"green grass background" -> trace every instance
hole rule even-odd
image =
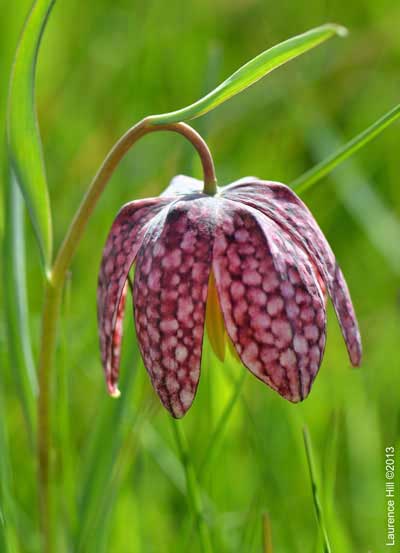
[[[186,106],[260,51],[291,36],[330,20],[346,25],[352,32],[346,40],[335,39],[284,67],[194,124],[210,143],[221,185],[248,174],[288,183],[399,102],[400,34],[400,6],[396,0],[344,0],[303,2],[247,0],[138,1],[134,0],[58,0],[41,48],[37,87],[38,109],[51,194],[56,244],[61,238],[94,172],[117,137],[141,117]],[[360,370],[351,369],[333,311],[330,307],[326,354],[310,397],[301,406],[289,404],[250,375],[204,471],[200,470],[213,433],[243,371],[231,358],[222,366],[205,343],[201,380],[196,401],[184,421],[192,462],[201,475],[202,499],[216,552],[262,552],[262,516],[266,511],[270,517],[274,553],[322,553],[301,432],[306,423],[312,438],[328,534],[335,553],[379,553],[385,550],[384,447],[400,445],[399,279],[400,261],[399,125],[395,125],[303,196],[327,235],[346,276],[359,319],[364,345],[364,360]],[[167,414],[159,405],[136,349],[130,304],[127,308],[120,401],[107,398],[98,351],[96,315],[97,271],[106,234],[121,204],[132,199],[157,195],[175,173],[202,174],[195,155],[179,136],[149,135],[123,161],[97,207],[72,266],[65,303],[55,366],[53,427],[58,552],[168,553],[201,551],[186,497],[184,475]],[[38,552],[39,548],[34,456],[24,418],[13,365],[9,360],[4,316],[0,319],[0,552]],[[30,1],[0,2],[0,115],[2,128],[13,53]],[[27,220],[27,260],[30,324],[35,356],[40,332],[42,278],[37,247]],[[4,131],[0,135],[0,163],[4,166]],[[4,231],[3,202],[0,211],[0,233]],[[1,306],[5,287],[0,287]]]

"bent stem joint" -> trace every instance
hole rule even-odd
[[[55,261],[51,277],[54,284],[58,285],[62,282],[90,216],[100,196],[119,163],[132,146],[142,137],[152,132],[163,131],[171,131],[183,135],[196,149],[200,157],[202,165],[204,178],[204,192],[211,195],[215,195],[217,181],[212,156],[206,143],[200,135],[190,126],[182,122],[170,124],[157,125],[153,117],[147,117],[126,132],[110,151],[93,180],[73,220]]]
[[[181,134],[196,148],[201,160],[204,177],[204,193],[212,195],[216,193],[216,180],[213,159],[206,143],[194,129],[185,123],[157,124],[157,118],[147,117],[125,133],[112,148],[97,172],[73,219],[57,255],[52,269],[47,275],[45,297],[42,319],[42,329],[39,364],[38,431],[38,476],[41,530],[43,538],[43,546],[45,553],[53,553],[55,536],[52,493],[50,488],[52,470],[50,464],[52,446],[51,441],[51,384],[52,368],[55,350],[57,323],[64,281],[77,247],[90,217],[102,193],[122,158],[139,139],[149,133],[156,131],[171,131]]]

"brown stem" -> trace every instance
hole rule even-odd
[[[40,518],[44,553],[54,553],[54,508],[51,490],[52,475],[51,464],[52,447],[51,432],[51,398],[50,394],[53,359],[55,351],[57,323],[63,286],[66,274],[90,216],[100,196],[120,161],[130,148],[142,137],[151,132],[167,130],[179,133],[189,140],[198,151],[202,164],[204,176],[204,193],[216,194],[216,180],[212,158],[206,143],[196,131],[184,123],[157,125],[149,118],[143,120],[124,134],[109,153],[93,180],[66,234],[46,283],[46,291],[42,319],[42,329],[39,364],[38,431],[38,471],[40,506]]]
[[[62,291],[62,287],[54,287],[51,283],[46,282],[45,297],[42,319],[42,329],[38,376],[39,384],[38,409],[38,470],[39,492],[39,501],[41,532],[44,541],[43,546],[44,553],[54,553],[54,526],[52,522],[54,518],[54,507],[51,490],[52,471],[50,465],[52,454],[50,399],[51,387],[51,368],[53,364],[56,336],[56,327]]]
[[[69,266],[81,236],[92,212],[100,196],[120,161],[132,146],[142,137],[151,132],[168,131],[179,133],[189,140],[196,149],[200,157],[202,163],[204,179],[204,192],[211,195],[216,194],[216,178],[213,160],[207,144],[193,128],[182,122],[173,124],[155,125],[150,117],[144,119],[125,133],[110,151],[93,180],[74,218],[56,258],[52,272],[51,280],[56,285],[63,281],[65,273]]]

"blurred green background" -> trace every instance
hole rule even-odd
[[[344,0],[303,2],[247,0],[138,1],[134,0],[58,0],[42,45],[38,71],[38,110],[50,187],[56,240],[58,245],[89,182],[111,145],[129,126],[144,116],[186,106],[260,51],[291,36],[330,20],[347,26],[351,32],[346,40],[335,39],[284,67],[194,124],[210,143],[221,185],[248,174],[288,183],[399,102],[400,6],[396,0]],[[206,344],[197,399],[184,421],[194,467],[200,472],[203,501],[216,552],[262,552],[263,513],[269,513],[274,553],[322,553],[301,431],[306,423],[313,441],[323,507],[333,552],[382,552],[386,541],[384,447],[400,445],[399,296],[400,250],[399,129],[396,125],[310,190],[304,197],[333,247],[348,282],[359,319],[364,343],[364,360],[360,370],[351,369],[333,310],[329,309],[328,341],[324,361],[310,397],[301,405],[289,404],[249,374],[223,433],[204,472],[201,468],[212,435],[244,369],[231,359],[222,366]],[[167,553],[201,551],[186,500],[184,476],[166,411],[161,408],[138,356],[130,305],[127,310],[120,401],[107,397],[98,352],[96,313],[97,272],[106,235],[119,206],[132,199],[157,195],[175,173],[202,174],[195,155],[180,137],[165,134],[146,137],[123,161],[99,203],[73,263],[64,303],[54,382],[54,460],[56,473],[59,552]],[[0,320],[1,403],[0,408],[0,529],[4,551],[39,552],[34,456],[19,397],[15,367],[9,360],[5,319]],[[30,1],[0,2],[0,117],[3,124],[12,57]],[[37,247],[27,220],[27,250],[30,327],[36,357],[40,329],[42,278]],[[1,132],[0,161],[4,161],[4,136]],[[4,233],[4,216],[0,210],[0,233]],[[0,301],[3,306],[4,287],[0,287]]]

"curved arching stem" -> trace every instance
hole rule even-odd
[[[204,193],[211,195],[216,194],[216,178],[213,160],[207,144],[199,134],[190,126],[182,122],[178,123],[159,125],[154,125],[150,117],[144,119],[125,133],[110,151],[93,180],[74,218],[54,263],[50,278],[54,286],[62,282],[76,249],[80,238],[91,214],[99,198],[112,175],[121,160],[128,151],[140,138],[152,132],[165,131],[171,131],[183,135],[196,148],[201,160],[204,178]]]
[[[202,163],[204,179],[204,193],[214,195],[217,189],[213,160],[207,145],[200,135],[191,127],[184,123],[157,125],[149,118],[145,118],[122,136],[108,154],[94,178],[75,215],[60,248],[46,282],[45,297],[42,319],[42,329],[39,360],[38,435],[38,473],[40,501],[40,518],[44,553],[53,553],[56,547],[54,501],[51,484],[52,472],[51,462],[52,454],[51,431],[51,380],[55,349],[58,319],[65,277],[89,219],[102,193],[119,163],[131,147],[142,137],[151,132],[170,131],[183,135],[196,148]]]

